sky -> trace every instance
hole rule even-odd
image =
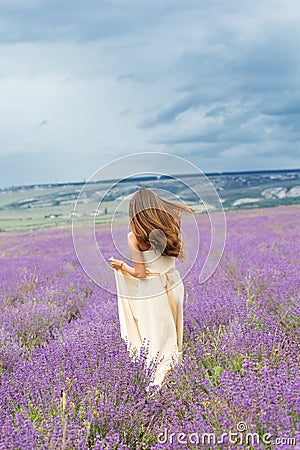
[[[300,4],[298,0],[180,0],[108,0],[0,0],[0,188],[21,185],[78,181],[88,180],[97,170],[123,156],[146,152],[162,152],[184,158],[206,173],[212,172],[300,168]]]

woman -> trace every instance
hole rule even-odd
[[[173,365],[182,361],[183,319],[183,309],[184,287],[179,271],[175,268],[175,258],[182,260],[185,256],[179,235],[180,231],[180,221],[182,212],[197,213],[194,209],[189,206],[165,200],[147,188],[140,188],[132,197],[129,204],[130,230],[128,237],[128,243],[133,262],[133,268],[124,262],[111,257],[109,261],[115,272],[118,297],[118,304],[121,334],[122,338],[127,342],[127,347],[132,357],[143,345],[148,344],[147,365],[156,357],[158,361],[155,372],[150,384],[158,387],[162,385],[166,375]]]

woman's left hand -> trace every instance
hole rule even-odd
[[[108,260],[111,266],[116,269],[121,269],[123,266],[124,262],[120,260],[118,260],[112,257],[111,256]]]

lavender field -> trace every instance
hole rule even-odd
[[[144,369],[143,360],[131,362],[120,336],[116,295],[103,290],[90,280],[82,269],[74,252],[71,229],[67,228],[18,233],[0,233],[1,298],[0,305],[0,449],[123,449],[226,448],[255,449],[300,448],[299,418],[300,414],[299,394],[300,390],[299,341],[300,309],[299,305],[300,205],[226,212],[227,236],[225,251],[217,269],[205,284],[198,285],[198,277],[203,260],[202,252],[185,279],[184,328],[184,363],[168,374],[168,382],[157,396],[147,399],[146,388],[149,373]],[[108,225],[98,225],[97,238],[106,244],[107,257],[116,254],[110,246]],[[197,219],[204,248],[210,239],[207,221],[201,214]],[[239,431],[236,443],[220,442],[222,433]],[[214,433],[216,440],[204,445],[196,440],[204,433]],[[257,441],[247,443],[243,440],[247,432],[256,434]],[[114,277],[111,269],[110,276],[113,285]]]

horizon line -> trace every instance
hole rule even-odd
[[[62,186],[69,185],[75,185],[94,184],[101,183],[116,182],[149,181],[158,181],[162,179],[167,179],[181,177],[192,177],[201,175],[202,174],[188,173],[183,174],[163,175],[158,175],[135,177],[130,177],[123,179],[118,178],[101,180],[91,182],[83,180],[84,181],[54,182],[37,183],[25,185],[12,185],[8,187],[0,188],[0,191],[23,188],[44,187]],[[234,175],[256,173],[266,173],[299,172],[300,169],[265,169],[259,170],[237,171],[204,172],[203,173],[206,177],[213,176],[230,175]]]

